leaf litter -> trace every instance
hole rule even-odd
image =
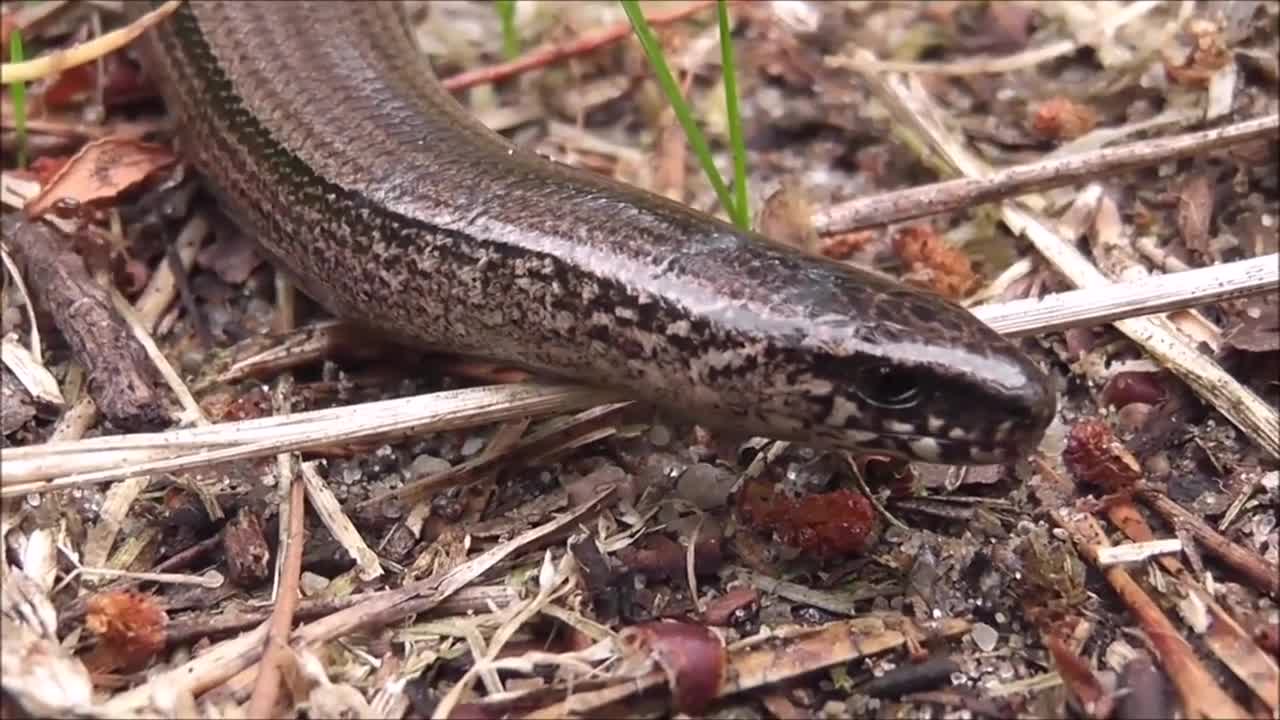
[[[137,324],[181,376],[162,402],[168,426],[149,434],[122,434],[85,393],[85,363],[61,342],[35,339],[34,304],[7,262],[0,329],[60,391],[66,410],[23,400],[6,375],[4,430],[3,699],[37,715],[224,716],[265,704],[277,715],[439,717],[667,716],[682,713],[806,717],[943,712],[974,716],[1143,716],[1175,699],[1184,714],[1275,716],[1278,564],[1276,459],[1263,437],[1218,410],[1172,354],[1151,363],[1139,345],[1107,325],[1022,341],[1062,388],[1059,426],[1027,462],[960,473],[871,457],[831,458],[795,445],[730,438],[663,418],[621,398],[541,384],[471,361],[383,351],[358,333],[334,329],[303,303],[295,345],[285,345],[271,272],[180,171],[168,144],[143,142],[139,127],[164,127],[124,49],[107,56],[106,75],[70,67],[34,80],[48,100],[27,128],[40,172],[9,166],[16,135],[4,124],[6,208],[42,216],[81,237],[87,271],[139,303],[150,276],[176,272]],[[1063,238],[1086,237],[1093,261],[1115,282],[1274,254],[1279,200],[1274,143],[1256,142],[1021,195],[1016,214],[998,201],[833,235],[810,217],[846,200],[946,179],[948,160],[929,144],[962,143],[989,166],[1007,166],[1275,113],[1276,3],[733,3],[735,39],[758,222],[780,241],[881,271],[976,305],[1071,289],[1023,219],[1089,217]],[[423,45],[478,115],[500,120],[512,138],[549,156],[642,182],[661,174],[664,194],[709,209],[714,195],[672,142],[647,169],[662,126],[661,102],[614,3],[517,3],[526,55],[503,64],[496,15],[485,3],[413,4]],[[1227,300],[1168,317],[1244,392],[1277,404],[1275,294]],[[723,141],[712,14],[693,3],[659,27],[719,149]],[[120,19],[88,3],[66,11],[4,13],[5,25],[62,50]],[[263,654],[273,596],[295,594],[290,644]],[[305,535],[292,536],[281,516],[292,482],[306,484]],[[194,239],[177,265],[163,248],[188,223]],[[218,421],[206,425],[176,399],[190,392]],[[306,542],[300,574],[276,565]],[[937,111],[946,129],[901,121],[903,109],[916,120]],[[255,687],[269,665],[271,695]]]

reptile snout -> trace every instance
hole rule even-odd
[[[1022,382],[1004,392],[1005,412],[1013,424],[1009,434],[1012,445],[1020,452],[1029,452],[1037,445],[1056,414],[1057,408],[1057,397],[1052,384],[1043,372],[1030,361],[1023,359],[1026,366]]]

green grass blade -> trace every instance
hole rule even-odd
[[[508,60],[517,56],[521,53],[520,37],[515,24],[515,0],[497,0],[497,8],[501,23],[501,28],[503,39],[503,49],[504,55]]]
[[[735,208],[737,212],[734,218],[737,225],[744,229],[750,229],[751,223],[749,209],[746,163],[746,151],[742,128],[736,78],[736,72],[728,4],[725,0],[718,0],[717,4],[727,117],[730,140],[734,164],[734,188],[736,192]]]
[[[730,193],[714,163],[710,149],[699,127],[693,117],[692,111],[681,92],[679,86],[666,63],[661,46],[653,34],[636,0],[620,0],[624,10],[657,78],[660,86],[671,104],[692,148],[726,212],[736,220],[738,211]]]
[[[17,139],[17,166],[23,169],[26,165],[25,149],[26,135],[25,122],[26,118],[25,99],[25,84],[20,82],[10,84],[9,89],[15,117],[15,127]],[[24,61],[25,58],[20,30],[14,30],[10,37],[10,61],[15,63]]]

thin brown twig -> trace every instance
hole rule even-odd
[[[293,620],[298,603],[304,541],[304,511],[305,483],[298,477],[294,477],[290,484],[288,541],[274,608],[253,693],[247,709],[247,717],[269,717],[275,708],[284,668],[292,653],[289,643]]]
[[[167,626],[165,641],[169,648],[207,638],[248,630],[268,619],[273,607],[253,607],[234,611],[222,610],[193,618],[174,621]],[[519,595],[516,589],[500,585],[485,585],[462,589],[452,597],[444,600],[426,616],[431,617],[486,612],[495,606],[504,607],[518,600]],[[310,621],[353,606],[390,591],[383,590],[336,597],[317,597],[301,599],[294,613],[295,620]]]
[[[1109,583],[1132,612],[1145,632],[1182,699],[1185,710],[1190,717],[1248,717],[1247,713],[1224,691],[1160,608],[1121,565],[1101,569]],[[1098,550],[1111,546],[1103,529],[1092,516],[1075,514],[1058,510],[1051,514],[1056,524],[1068,533],[1083,555],[1096,565]]]
[[[1112,175],[1180,158],[1196,155],[1253,141],[1275,134],[1280,127],[1280,115],[1273,114],[1226,126],[1168,137],[1150,139],[1073,155],[1010,167],[983,177],[962,178],[850,200],[816,213],[813,220],[816,228],[821,234],[834,234],[921,217]]]
[[[1222,607],[1175,555],[1158,555],[1151,559],[1180,582],[1184,592],[1201,600],[1211,621],[1200,636],[1213,655],[1225,665],[1266,704],[1275,712],[1280,706],[1280,671],[1226,608]],[[1121,530],[1134,543],[1156,541],[1157,537],[1129,493],[1123,493],[1111,497],[1101,503],[1113,525]],[[1041,472],[1056,476],[1056,472],[1045,463],[1037,461]]]
[[[1139,497],[1174,525],[1190,533],[1207,550],[1248,578],[1273,598],[1280,598],[1280,569],[1268,563],[1259,555],[1223,536],[1196,515],[1188,511],[1161,491],[1151,488],[1139,489]]]
[[[511,61],[463,72],[443,80],[444,87],[451,91],[457,91],[477,85],[501,81],[533,69],[554,63],[568,57],[584,54],[619,41],[632,33],[631,25],[625,21],[590,31],[567,43],[551,44],[541,46]],[[713,5],[715,0],[697,0],[672,10],[646,17],[648,23],[655,26],[678,21]]]

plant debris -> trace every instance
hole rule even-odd
[[[777,242],[892,276],[956,300],[1014,338],[1056,383],[1060,413],[1037,452],[1002,465],[957,469],[715,432],[654,413],[641,399],[549,380],[481,360],[410,351],[332,319],[294,291],[190,169],[130,40],[178,7],[171,2],[129,25],[111,3],[6,3],[0,16],[0,52],[19,30],[31,58],[4,71],[26,84],[23,133],[4,95],[0,406],[0,715],[67,717],[1088,717],[1280,717],[1280,294],[1257,278],[1280,250],[1280,153],[1276,152],[1280,2],[991,3],[826,3],[729,3],[756,227]],[[415,36],[449,88],[468,110],[523,147],[723,215],[615,2],[520,3],[512,8],[524,54],[504,57],[500,16],[488,2],[407,3]],[[647,13],[722,168],[731,166],[714,2],[694,0]],[[1224,274],[1183,296],[1135,299],[1125,292],[1212,266]]]

